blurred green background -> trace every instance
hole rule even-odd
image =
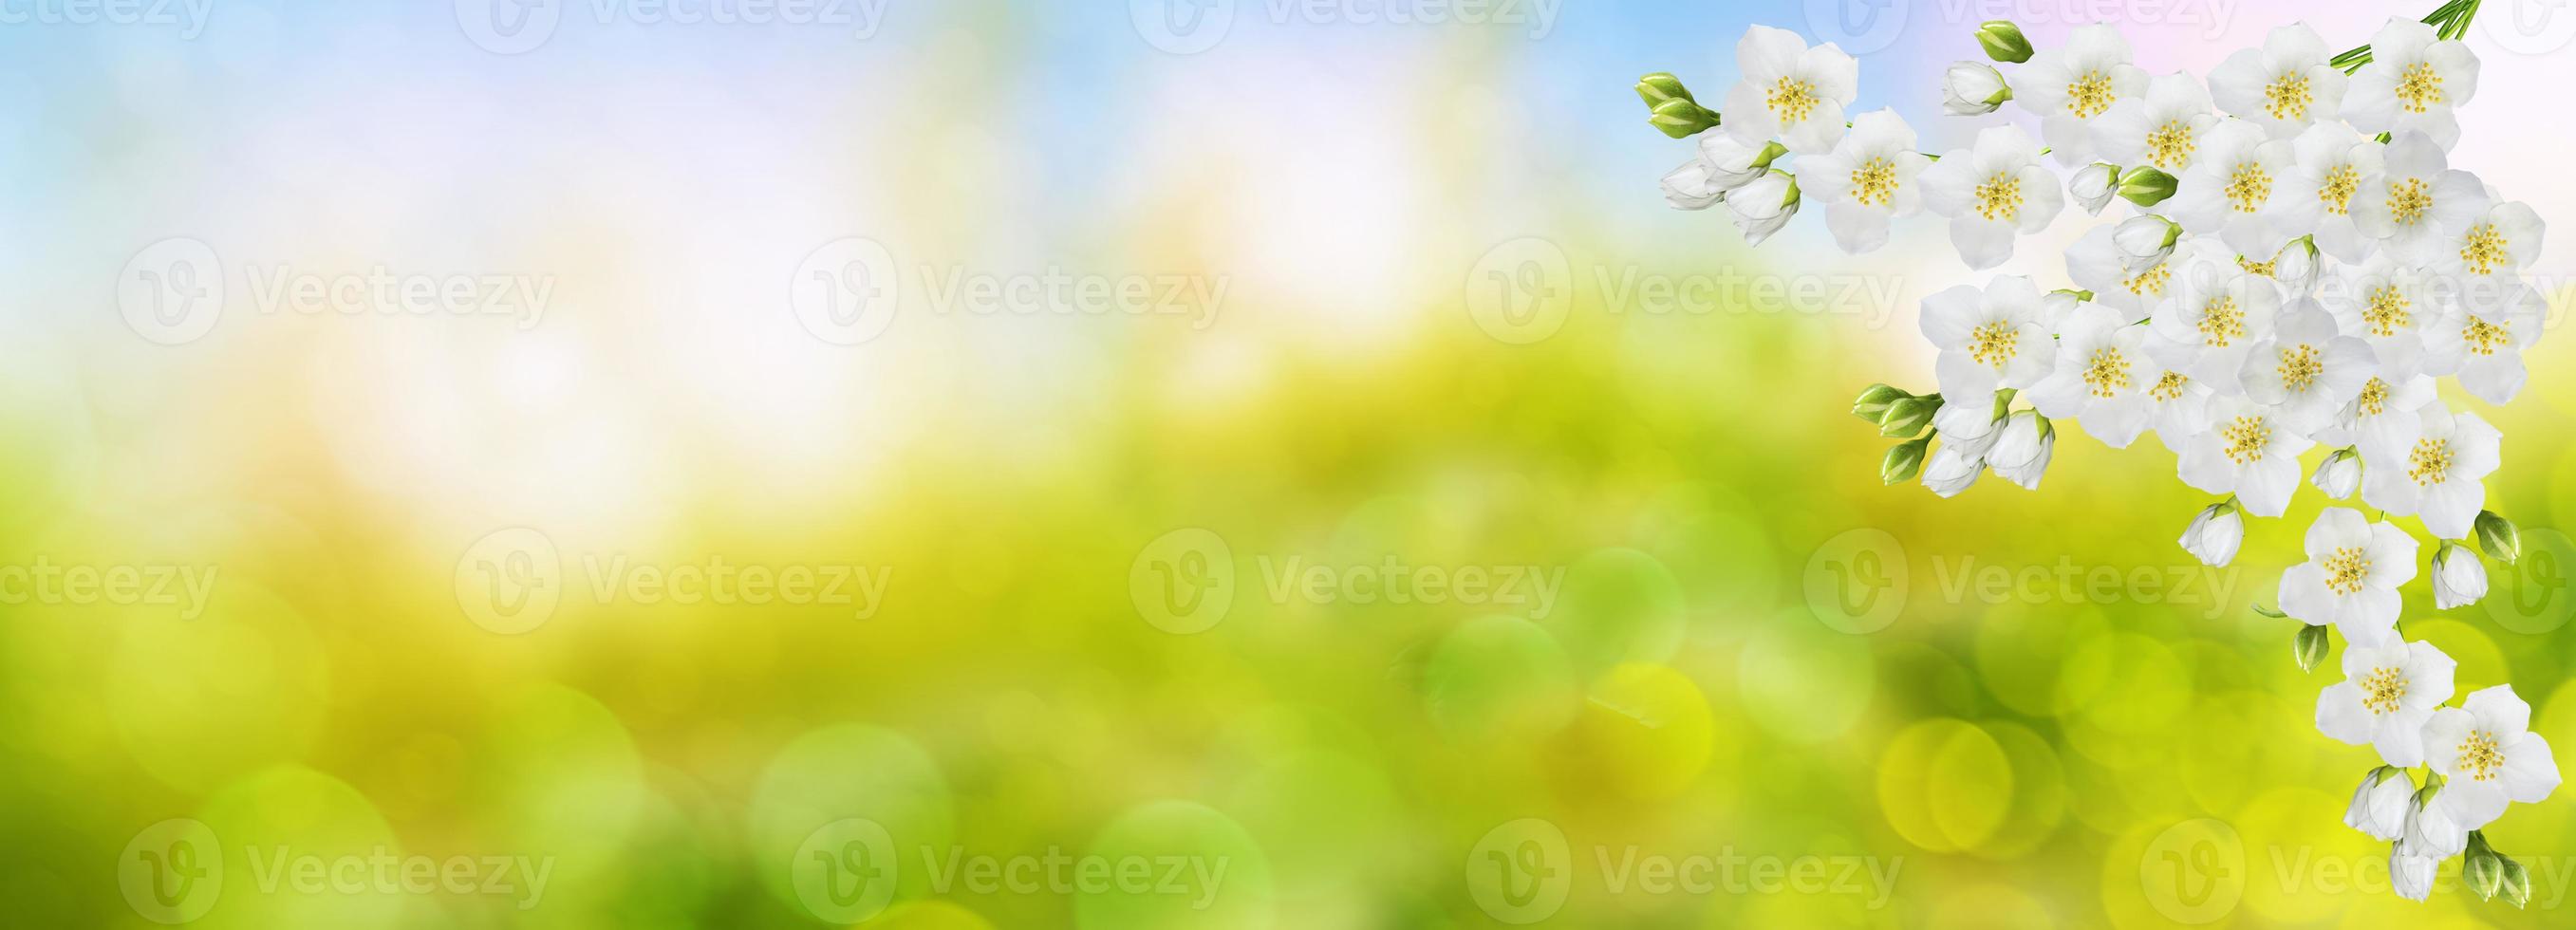
[[[1715,94],[1745,21],[1851,31],[1784,1],[1716,12],[1694,4],[1572,5],[1549,20],[1401,24],[1243,3],[1205,49],[1151,28],[1158,5],[894,4],[877,31],[566,18],[541,47],[499,55],[452,11],[222,4],[196,37],[143,23],[10,26],[11,67],[37,88],[4,152],[34,183],[11,194],[11,364],[0,367],[0,893],[16,926],[403,927],[1584,927],[2564,926],[2576,885],[2576,828],[2561,801],[2517,807],[2487,835],[2534,872],[2531,910],[2477,902],[2447,876],[2425,905],[2386,893],[2385,847],[2339,823],[2372,754],[2314,731],[2314,695],[2335,677],[2294,667],[2291,622],[2259,617],[2319,501],[2253,525],[2236,565],[2204,570],[2173,541],[2201,505],[2154,441],[2114,452],[2070,430],[2039,492],[1988,479],[1953,501],[1876,479],[1885,441],[1844,411],[1871,381],[1929,387],[1913,304],[1967,275],[1928,220],[1866,260],[1833,253],[1817,217],[1751,252],[1718,215],[1666,211],[1653,181],[1689,152],[1645,127],[1629,81],[1667,68]],[[2479,606],[2442,613],[2410,590],[2406,629],[2458,658],[2460,691],[2511,681],[2555,745],[2576,746],[2567,664],[2576,490],[2563,340],[2543,340],[2523,399],[2486,415],[2508,436],[2489,504],[2523,525],[2527,555]],[[383,311],[300,313],[257,304],[268,274],[355,274],[512,274],[561,293],[538,325]],[[2559,50],[2496,57],[2458,157],[2546,212],[2559,182],[2530,109]],[[1895,105],[1935,144],[1962,144],[1976,126],[1938,117],[1932,74],[1974,51],[1946,6],[1899,3],[1915,17],[1890,35],[1840,37],[1864,56],[1864,107]],[[136,337],[109,285],[170,236],[205,242],[228,292],[211,334],[177,346]],[[2299,14],[2333,37],[2366,35],[2384,12],[2298,5],[2136,31],[2149,70],[2200,68]],[[883,246],[896,276],[840,284],[890,302],[890,329],[847,346],[815,327],[800,273],[843,236]],[[1042,289],[1059,271],[1076,286],[1178,285],[1183,314],[979,308],[955,280]],[[2060,287],[2070,217],[2006,268]],[[747,581],[741,567],[818,575],[829,592]]]

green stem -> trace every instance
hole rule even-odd
[[[2451,0],[2422,19],[2424,23],[2435,26],[2438,40],[2458,39],[2463,36],[2478,10],[2482,0]],[[2371,47],[2365,44],[2346,51],[2333,57],[2328,64],[2348,74],[2355,73],[2373,60]]]

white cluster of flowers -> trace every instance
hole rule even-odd
[[[1970,269],[1994,268],[2074,203],[2093,217],[2123,199],[2135,215],[2091,229],[2066,255],[2069,288],[2047,291],[2029,277],[2007,276],[1934,294],[1921,307],[1921,332],[1938,350],[1935,395],[1873,385],[1854,410],[1900,441],[1882,468],[1889,483],[1915,478],[1946,498],[1987,472],[2035,488],[2052,458],[2056,420],[2071,419],[2115,449],[2151,431],[2178,456],[2181,481],[2221,498],[2192,520],[2181,544],[2208,565],[2229,563],[2243,539],[2242,515],[2281,517],[2301,487],[2301,455],[2324,450],[2310,484],[2333,500],[2359,496],[2379,517],[2332,506],[2306,532],[2307,561],[2283,575],[2277,613],[2303,622],[2294,650],[2304,668],[2323,661],[2329,627],[2345,638],[2344,681],[2319,696],[2317,727],[2334,740],[2375,747],[2384,763],[2365,776],[2346,822],[2392,844],[2390,865],[2400,894],[2421,900],[2441,859],[2460,854],[2472,889],[2522,903],[2529,875],[2477,832],[2513,803],[2542,801],[2561,781],[2547,742],[2528,730],[2529,707],[2505,684],[2475,692],[2453,708],[2452,659],[2400,636],[2401,588],[2419,575],[2420,543],[2389,518],[2414,517],[2437,543],[2430,572],[2436,606],[2450,610],[2485,594],[2485,568],[2463,542],[2474,534],[2491,557],[2515,558],[2515,530],[2485,507],[2484,478],[2500,466],[2500,434],[2481,417],[2442,400],[2440,378],[2487,404],[2509,403],[2527,378],[2521,355],[2540,335],[2545,300],[2523,276],[2542,244],[2542,220],[2447,161],[2460,132],[2454,109],[2475,95],[2479,63],[2460,40],[2476,3],[2452,2],[2422,21],[2392,20],[2367,46],[2337,55],[2305,24],[2274,29],[2260,48],[2237,51],[2207,77],[2147,74],[2112,27],[2079,27],[2063,48],[2035,52],[2012,23],[1987,23],[1976,36],[1992,61],[1951,65],[1943,88],[1948,113],[1974,117],[2014,104],[2037,119],[2046,148],[2011,124],[1982,129],[1966,150],[1918,152],[1914,130],[1889,109],[1846,116],[1857,90],[1857,62],[1836,47],[1756,25],[1736,47],[1742,74],[1718,112],[1700,107],[1671,75],[1650,75],[1637,88],[1668,135],[1699,135],[1697,156],[1662,181],[1668,201],[1687,210],[1725,204],[1752,243],[1783,227],[1812,195],[1838,245],[1855,254],[1884,245],[1891,221],[1925,209],[1950,221],[1951,240]]]

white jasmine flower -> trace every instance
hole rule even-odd
[[[1706,162],[1694,157],[1663,177],[1661,183],[1662,191],[1669,204],[1677,209],[1692,210],[1706,209],[1723,199],[1725,191],[1716,187]]]
[[[2323,266],[2318,250],[2309,237],[2303,236],[2286,242],[2270,261],[2250,270],[2261,270],[2277,282],[2286,296],[2292,298],[2306,297],[2314,292]]]
[[[2441,289],[2436,279],[2421,269],[2398,262],[2384,253],[2374,253],[2364,265],[2340,267],[2335,285],[2329,288],[2321,301],[2342,333],[2358,338],[2368,345],[2382,377],[2404,379],[2424,369],[2424,345],[2421,333],[2440,313]]]
[[[2001,430],[1989,428],[1984,434],[1974,437],[1956,437],[1941,433],[1939,445],[1922,468],[1922,483],[1937,495],[1946,498],[1962,492],[1974,483],[1986,468],[1985,457],[2001,436]]]
[[[2529,706],[2506,684],[2471,692],[2460,708],[2442,708],[2422,728],[2425,763],[2446,779],[2438,798],[2465,829],[2478,829],[2493,821],[2511,802],[2538,803],[2554,791],[2561,779],[2546,739],[2528,731]]]
[[[2394,258],[2410,264],[2425,265],[2438,259],[2445,244],[2457,241],[2490,206],[2482,183],[2469,172],[2449,169],[2443,150],[2421,132],[2404,132],[2382,147],[2383,169],[2378,178],[2358,192],[2350,208],[2353,224],[2362,235],[2378,241]]]
[[[2047,418],[2031,410],[2013,412],[1998,433],[1997,439],[1984,457],[1987,465],[2000,477],[2026,489],[2036,490],[2052,458],[2055,435],[2054,427]]]
[[[2143,94],[2121,100],[2095,123],[2098,155],[2123,165],[2147,164],[2179,176],[2193,162],[2203,132],[2220,122],[2207,91],[2191,75],[2178,73],[2152,77]]]
[[[2454,109],[2472,98],[2477,86],[2480,65],[2463,41],[2438,39],[2433,25],[2396,16],[2371,39],[2372,61],[2352,77],[2341,111],[2345,120],[2363,133],[2420,131],[2445,150],[2457,142],[2460,132]]]
[[[1927,162],[1915,149],[1916,133],[1890,109],[1862,113],[1830,153],[1816,157],[1802,168],[1802,188],[1815,194],[1825,205],[1827,225],[1844,251],[1855,254],[1875,250],[1887,242],[1891,219],[1912,215],[1919,209],[1921,194],[1915,180]]]
[[[2513,278],[2539,255],[2545,224],[2528,205],[2520,202],[2494,204],[2484,214],[2472,221],[2452,244],[2454,250],[2443,252],[2436,265],[2446,276]]]
[[[2016,70],[2015,97],[2025,108],[2042,117],[2043,135],[2061,162],[2072,164],[2090,160],[2095,122],[2123,100],[2143,95],[2149,82],[2146,73],[2132,64],[2131,50],[2124,37],[2108,25],[2094,24],[2073,29],[2065,46],[2040,52]]]
[[[2181,244],[2183,230],[2178,224],[2158,215],[2144,215],[2123,221],[2112,228],[2111,241],[2119,254],[2124,272],[2137,275],[2166,262]]]
[[[2409,808],[2404,831],[2397,843],[2397,849],[2410,856],[2423,857],[2433,862],[2459,855],[2465,847],[2468,827],[2462,826],[2452,805],[2442,802],[2438,796],[2430,802],[2415,804]]]
[[[2213,567],[2224,566],[2230,562],[2241,546],[2244,530],[2239,508],[2227,501],[2203,509],[2194,518],[2179,541],[2182,546],[2204,564]]]
[[[2420,902],[2428,899],[2441,860],[2431,856],[2407,855],[2402,849],[2392,848],[2389,866],[2393,890],[2403,899]]]
[[[2266,409],[2242,398],[2220,397],[2211,403],[2215,428],[2190,438],[2180,457],[2179,474],[2185,483],[2210,494],[2235,494],[2246,512],[2263,518],[2282,515],[2302,476],[2298,457],[2314,444],[2313,440],[2297,434],[2278,423]]]
[[[2405,770],[2391,765],[2372,769],[2355,790],[2344,823],[2379,840],[2394,841],[2403,836],[2406,818],[2412,803],[2414,783]]]
[[[2098,162],[2079,168],[2069,180],[2069,193],[2088,215],[2098,216],[2118,192],[2119,168],[2114,165]]]
[[[2435,399],[2437,392],[2433,378],[2417,375],[2392,381],[2375,376],[2368,380],[2352,402],[2341,411],[2334,425],[2319,435],[2320,440],[2334,445],[2358,447],[2366,462],[2374,466],[2388,463],[2377,450],[2397,449],[2402,456],[2405,437],[2417,428],[2416,412]]]
[[[2276,189],[2285,195],[2289,192],[2281,182],[2295,163],[2294,146],[2289,140],[2270,140],[2261,127],[2241,120],[2227,120],[2210,129],[2202,141],[2204,152],[2182,176],[2180,191],[2162,207],[2190,233],[2217,233],[2237,254],[2272,255],[2286,238],[2275,219],[2283,208],[2274,205]]]
[[[2114,240],[2116,225],[2104,224],[2091,229],[2067,251],[2068,276],[2079,286],[2094,293],[2096,301],[2120,311],[2132,320],[2144,317],[2148,309],[2164,298],[2171,276],[2168,266],[2161,260],[2138,272],[2130,272],[2125,256]]]
[[[2362,462],[2357,450],[2345,447],[2330,454],[2311,476],[2311,483],[2332,500],[2345,500],[2357,491],[2361,477]]]
[[[2484,597],[2488,589],[2488,578],[2482,563],[2475,554],[2456,542],[2443,540],[2434,560],[2433,584],[2437,609],[2448,610],[2472,604]]]
[[[1998,412],[1997,390],[1944,393],[1946,401],[1935,413],[1933,420],[1934,429],[1945,442],[1985,440],[1989,444],[2005,418]]]
[[[2210,406],[2214,393],[2180,369],[2168,364],[2166,360],[2189,357],[2188,350],[2153,332],[2151,328],[2142,345],[2145,362],[2137,378],[2146,386],[2150,426],[2168,450],[2180,455],[2187,447],[2189,438],[2207,432],[2212,426]]]
[[[1973,269],[1992,268],[2011,257],[2017,236],[2043,230],[2063,207],[2063,195],[2057,178],[2037,163],[2037,148],[2019,127],[1999,126],[1981,130],[1972,148],[1948,153],[1921,173],[1925,202],[1933,212],[1951,219],[1951,237],[1963,260]]]
[[[1945,112],[1955,116],[1973,116],[1993,112],[2010,96],[2003,76],[1989,64],[1973,61],[1959,61],[1950,65],[1945,73],[1943,88]]]
[[[2097,302],[2078,305],[2057,330],[2056,361],[2050,374],[2035,385],[2028,394],[2039,413],[2050,418],[2077,418],[2088,433],[2112,448],[2125,448],[2149,426],[2152,402],[2148,392],[2168,373],[2148,357],[2143,345],[2150,332]]]
[[[2222,249],[2204,240],[2190,240],[2167,262],[2174,275],[2168,286],[2169,297],[2152,309],[2151,324],[2186,356],[2166,360],[2222,396],[2241,394],[2240,374],[2256,343],[2271,330],[2281,302],[2276,281],[2248,272]]]
[[[2411,429],[2399,428],[2376,450],[2363,446],[2372,466],[2364,470],[2364,501],[2393,515],[2418,515],[2427,530],[2439,539],[2466,539],[2486,498],[2482,480],[2500,465],[2500,434],[2472,411],[2454,413],[2438,402],[2419,410]]]
[[[2274,220],[2284,235],[2314,235],[2317,247],[2344,263],[2361,262],[2370,252],[2371,241],[2355,227],[2351,212],[2358,194],[2377,187],[2383,168],[2382,145],[2339,122],[2327,121],[2310,126],[2292,140],[2292,161],[2283,179]]]
[[[1728,194],[1725,201],[1748,245],[1757,245],[1786,225],[1800,207],[1800,193],[1794,177],[1786,172],[1774,169]]]
[[[1725,96],[1723,129],[1745,145],[1757,145],[1774,138],[1782,138],[1791,152],[1822,155],[1844,135],[1847,109],[1857,92],[1858,62],[1831,43],[1810,48],[1796,33],[1755,24],[1737,44],[1737,61],[1743,77]]]
[[[2427,750],[2422,740],[2424,726],[2453,694],[2456,662],[2427,642],[2403,642],[2390,635],[2382,642],[2360,641],[2348,644],[2341,664],[2347,680],[2324,688],[2317,701],[2316,724],[2327,737],[2349,744],[2374,746],[2387,764],[2403,768],[2423,764]]]
[[[2279,586],[2280,610],[2311,625],[2333,624],[2354,647],[2380,644],[2391,634],[2399,617],[2402,601],[2398,589],[2417,575],[2417,542],[2403,531],[2385,522],[2371,523],[2357,509],[2327,507],[2306,533],[2305,550],[2310,560],[2285,571]],[[2423,707],[2427,710],[2449,697],[2447,676],[2441,694]],[[2348,673],[2362,648],[2348,648],[2345,659]],[[2389,764],[2412,765],[2418,761],[2390,755]],[[2320,704],[2320,721],[2325,720],[2325,706]]]
[[[2478,399],[2500,405],[2510,402],[2528,378],[2522,352],[2538,340],[2546,314],[2545,301],[2535,289],[2511,282],[2508,295],[2491,303],[2477,297],[2447,306],[2440,317],[2429,324],[2424,331],[2423,371],[2436,375],[2456,375],[2461,386]],[[2471,285],[2472,293],[2484,289]]]
[[[2052,369],[2056,350],[2045,327],[2038,320],[2042,297],[2031,279],[2018,276],[1996,277],[1983,291],[1963,284],[1937,293],[1925,300],[1920,320],[1921,331],[1940,351],[1936,364],[1937,376],[1944,398],[1988,395],[2000,388],[2026,388],[2035,384]]]
[[[2280,313],[2271,337],[2259,341],[2245,360],[2240,376],[2243,391],[2255,402],[2270,407],[2286,427],[2301,434],[2314,435],[2328,427],[2336,414],[2354,399],[2376,369],[2371,350],[2362,340],[2340,334],[2335,321],[2313,300],[2294,301]]]
[[[2347,75],[2328,64],[2333,54],[2321,36],[2303,22],[2271,29],[2260,49],[2238,50],[2210,73],[2211,93],[2227,112],[2264,128],[2272,138],[2291,138],[2319,120],[2332,121],[2340,110],[2347,86]]]

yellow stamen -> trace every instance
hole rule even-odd
[[[2402,70],[2395,94],[2408,112],[2419,114],[2426,113],[2430,107],[2444,101],[2443,79],[2428,62],[2419,61]]]
[[[2008,174],[1998,173],[1973,191],[1979,215],[1988,220],[2015,220],[2023,200],[2020,180]]]
[[[1815,95],[1812,84],[1784,76],[1776,79],[1766,98],[1766,105],[1783,124],[1803,122],[1817,107],[1820,101]]]
[[[2091,396],[2107,399],[2132,386],[2130,375],[2131,364],[2117,348],[2107,346],[2096,349],[2081,376],[2090,389]]]
[[[2229,461],[2241,465],[2262,461],[2268,443],[2269,429],[2263,418],[2255,415],[2238,416],[2220,432],[2226,444],[2224,451]]]
[[[2093,70],[2077,77],[2067,88],[2067,109],[2077,117],[2088,119],[2107,111],[2116,100],[2110,76],[2099,70]]]
[[[2447,439],[2424,438],[2419,440],[2410,454],[2408,476],[2420,486],[2428,486],[2439,483],[2447,479],[2451,461],[2451,452]]]
[[[2304,119],[2313,97],[2309,88],[2309,80],[2304,73],[2293,72],[2280,75],[2265,88],[2266,110],[2274,119],[2293,120]]]

